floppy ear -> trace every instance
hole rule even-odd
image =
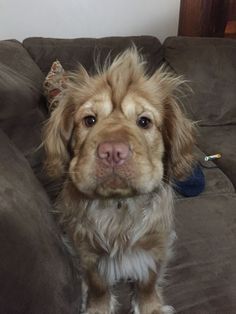
[[[193,152],[193,148],[195,141],[195,128],[193,122],[186,118],[178,103],[176,95],[182,89],[182,85],[186,86],[185,82],[181,77],[177,77],[164,69],[162,67],[154,73],[154,75],[150,78],[155,80],[156,88],[158,93],[158,97],[163,105],[163,115],[162,132],[164,141],[165,149],[164,161],[165,167],[166,177],[173,177],[177,179],[180,179],[190,174],[191,169],[194,161]]]
[[[194,128],[193,123],[188,120],[183,113],[175,100],[170,98],[165,104],[164,113],[163,129],[163,133],[165,149],[165,159],[167,176],[170,176],[179,179],[183,178],[191,173],[191,169],[193,165],[194,160],[193,151],[193,146],[195,142],[194,137]]]
[[[70,159],[69,143],[71,138],[74,126],[74,122],[73,118],[74,114],[74,105],[72,99],[76,98],[78,102],[78,95],[83,96],[83,88],[89,82],[89,75],[83,66],[79,64],[78,70],[74,72],[68,72],[67,71],[62,93],[53,99],[52,105],[53,109],[50,117],[45,126],[43,132],[43,143],[46,153],[45,167],[48,174],[52,177],[58,178],[64,175],[65,168],[68,164]]]
[[[43,133],[43,145],[45,149],[46,155],[45,167],[48,174],[52,177],[57,178],[63,176],[65,168],[69,161],[69,157],[68,144],[72,134],[73,128],[73,116],[74,106],[67,103],[67,99],[62,99],[58,104],[56,108],[52,111],[51,116],[47,122],[44,128]]]

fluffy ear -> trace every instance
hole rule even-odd
[[[46,155],[45,167],[48,174],[52,177],[61,177],[64,173],[65,167],[69,161],[69,157],[68,144],[72,134],[73,128],[73,113],[74,109],[72,105],[69,105],[65,99],[60,101],[56,108],[52,111],[51,116],[47,122],[44,128],[43,133],[43,145],[45,149]]]
[[[153,75],[151,79],[154,79],[158,90],[158,96],[163,106],[163,117],[162,132],[164,140],[165,150],[164,162],[167,177],[173,177],[177,179],[185,178],[190,172],[194,161],[193,152],[193,148],[195,141],[195,128],[193,122],[186,118],[178,103],[176,95],[182,89],[181,86],[186,84],[181,77],[177,77],[166,71],[162,68]]]
[[[54,98],[52,105],[53,109],[51,115],[44,128],[43,133],[43,145],[45,149],[46,155],[45,167],[48,174],[52,177],[60,177],[64,175],[65,167],[69,164],[70,156],[69,143],[71,138],[74,126],[74,122],[73,118],[74,112],[74,108],[73,99],[76,98],[78,102],[78,95],[83,96],[83,88],[89,83],[89,75],[83,66],[81,64],[76,72],[66,72],[66,82],[63,91],[59,96]]]
[[[175,100],[170,98],[165,104],[164,114],[163,131],[164,140],[165,148],[165,155],[166,171],[167,175],[173,177],[177,179],[181,179],[190,174],[192,166],[194,161],[193,150],[193,146],[195,142],[194,138],[194,127],[192,122],[186,118],[178,105]]]

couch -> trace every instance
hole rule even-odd
[[[73,70],[80,61],[88,71],[93,71],[93,62],[96,58],[102,63],[108,54],[113,57],[134,42],[147,59],[150,74],[165,61],[173,72],[184,76],[193,91],[181,97],[187,115],[198,123],[198,135],[196,149],[196,156],[202,167],[206,182],[205,190],[199,196],[186,198],[176,194],[175,209],[177,239],[175,243],[175,253],[168,267],[164,294],[167,303],[173,305],[179,314],[236,314],[236,107],[236,41],[229,39],[173,37],[166,39],[162,45],[156,37],[146,36],[137,37],[117,37],[97,39],[71,39],[27,38],[21,43],[15,40],[0,41],[0,248],[0,314],[77,314],[81,299],[79,272],[77,268],[79,256],[71,256],[63,243],[59,229],[53,218],[53,202],[60,188],[60,183],[55,184],[45,174],[43,168],[44,152],[40,146],[42,125],[48,116],[47,103],[42,91],[42,83],[53,61],[58,59],[66,70]],[[205,154],[221,153],[223,157],[215,162],[204,162]],[[120,313],[128,313],[127,304]],[[124,298],[128,294],[121,288]]]

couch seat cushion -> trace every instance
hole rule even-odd
[[[50,214],[51,206],[47,196],[37,180],[23,155],[14,147],[4,133],[0,131],[0,211],[0,304],[0,313],[9,314],[76,314],[80,296],[79,287],[72,272],[71,261],[62,244],[57,230]]]
[[[196,121],[199,121],[200,125],[219,125],[232,123],[236,123],[236,107],[235,103],[236,95],[236,90],[235,86],[236,78],[236,41],[233,39],[211,38],[170,37],[164,42],[165,54],[165,59],[174,71],[179,75],[183,75],[188,80],[193,92],[187,97],[182,100],[192,119]]]
[[[212,195],[179,200],[176,203],[176,226],[177,238],[174,251],[174,257],[167,270],[168,276],[165,291],[165,295],[168,303],[174,306],[178,314],[218,314],[223,313],[232,314],[236,313],[236,252],[235,248],[236,238],[236,194],[229,194],[227,195]]]
[[[236,125],[228,125],[230,126],[210,127],[203,127],[199,128],[200,137],[198,138],[199,145],[203,151],[207,154],[211,154],[220,153],[222,154],[222,158],[215,161],[218,166],[230,179],[236,188]]]
[[[200,195],[205,195],[203,196],[214,194],[235,193],[235,190],[234,186],[231,181],[224,173],[215,163],[211,161],[205,162],[204,159],[206,155],[196,146],[195,145],[194,153],[196,161],[199,163],[203,172],[205,180],[205,187],[203,191]],[[186,197],[182,195],[175,191],[175,194],[177,199],[181,198],[185,198]]]
[[[205,178],[205,189],[202,194],[203,195],[215,194],[234,193],[235,189],[230,179],[225,174],[215,163],[211,161],[205,162],[204,159],[206,155],[197,147],[196,148],[196,152],[195,152],[197,160],[198,160],[202,168]]]

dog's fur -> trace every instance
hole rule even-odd
[[[159,282],[168,257],[173,236],[172,195],[170,183],[171,177],[180,178],[190,170],[192,160],[193,126],[183,115],[176,102],[175,91],[183,81],[159,69],[152,76],[145,73],[145,63],[134,47],[119,55],[112,63],[90,76],[82,66],[77,72],[69,74],[67,86],[57,106],[46,125],[44,133],[44,144],[47,155],[46,166],[49,174],[54,177],[63,177],[65,181],[62,191],[57,201],[57,209],[60,215],[60,220],[75,248],[79,250],[84,274],[84,291],[89,291],[82,310],[89,314],[102,314],[115,313],[118,305],[115,296],[110,293],[112,285],[121,280],[134,281],[136,293],[132,303],[134,313],[149,314],[170,313],[172,308],[164,306]],[[125,143],[129,148],[129,157],[124,163],[115,167],[104,164],[98,156],[98,146],[104,142]],[[141,128],[136,121],[141,117],[147,117],[152,123],[145,129]],[[87,115],[96,117],[96,123],[90,127],[86,126],[84,119]]]

